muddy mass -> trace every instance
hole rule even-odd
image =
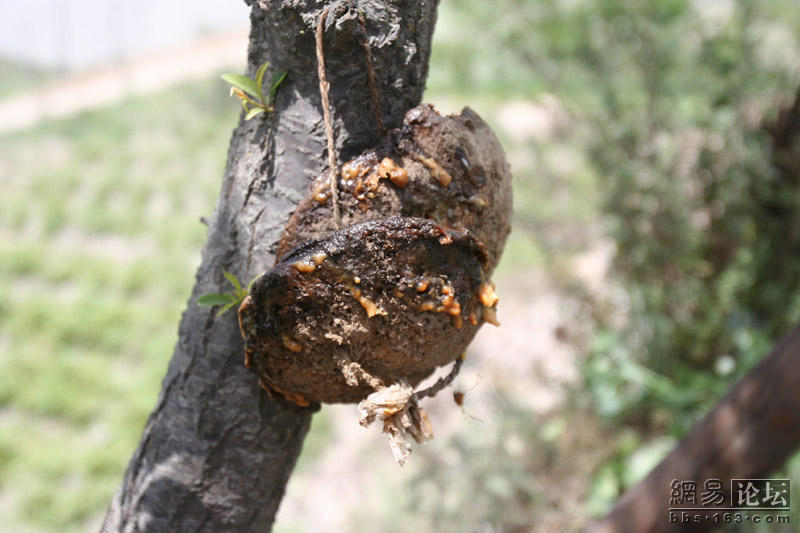
[[[461,355],[483,322],[496,323],[497,298],[489,277],[500,256],[510,229],[511,199],[510,172],[498,140],[477,114],[467,109],[459,115],[443,117],[424,104],[407,112],[403,127],[390,132],[377,147],[344,164],[337,178],[344,230],[336,230],[331,214],[329,172],[314,181],[287,225],[278,247],[277,265],[258,280],[240,310],[240,323],[245,341],[247,366],[254,371],[271,394],[303,406],[315,402],[358,402],[374,391],[366,385],[347,385],[339,365],[353,361],[388,385],[402,378],[413,385]]]

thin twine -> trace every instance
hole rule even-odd
[[[330,110],[329,93],[330,86],[326,77],[323,48],[323,31],[324,25],[330,6],[326,6],[321,13],[316,30],[316,54],[318,66],[318,73],[320,94],[322,103],[324,121],[327,140],[328,161],[330,169],[330,190],[332,202],[334,223],[337,228],[341,226],[338,198],[338,171],[336,159],[334,134]]]
[[[413,396],[417,401],[427,397],[432,397],[434,396],[443,389],[451,384],[457,376],[464,361],[464,354],[457,359],[456,360],[453,367],[447,376],[438,379],[434,384],[427,388],[414,393]]]

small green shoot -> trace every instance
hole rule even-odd
[[[211,293],[200,296],[197,300],[198,305],[211,307],[219,305],[223,305],[216,315],[219,317],[232,308],[239,305],[249,294],[253,284],[258,278],[253,279],[244,289],[238,278],[233,274],[223,269],[223,274],[228,281],[233,285],[234,290],[227,293]]]
[[[278,71],[274,74],[266,96],[263,89],[264,77],[269,66],[269,62],[265,62],[258,69],[254,79],[241,74],[227,73],[220,77],[231,85],[231,95],[239,98],[246,114],[244,120],[248,120],[262,113],[274,111],[274,102],[277,89],[286,76],[288,71]]]

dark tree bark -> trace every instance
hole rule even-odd
[[[767,125],[766,129],[769,133],[772,141],[773,154],[773,163],[783,179],[796,184],[800,179],[800,88],[796,93],[793,103],[780,109],[774,124]]]
[[[671,481],[676,480],[692,480],[698,483],[698,499],[705,480],[715,478],[721,480],[727,492],[731,478],[763,478],[781,466],[800,445],[800,368],[800,327],[786,337],[722,399],[698,426],[641,482],[629,490],[606,517],[588,529],[593,533],[655,533],[705,531],[716,527],[710,520],[694,524],[671,523],[668,514]]]
[[[326,168],[325,145],[313,36],[321,8],[330,3],[324,36],[326,61],[340,162],[375,143],[379,136],[367,83],[363,51],[358,42],[357,3],[365,18],[381,100],[383,121],[388,128],[400,126],[404,112],[420,102],[425,82],[438,0],[382,2],[317,2],[306,0],[251,0],[251,28],[247,74],[252,75],[263,61],[289,73],[278,92],[275,113],[241,123],[233,133],[221,192],[210,227],[191,299],[180,324],[179,337],[159,398],[128,468],[120,491],[109,508],[103,531],[268,531],[311,421],[312,411],[272,402],[258,386],[256,377],[243,366],[243,346],[234,311],[216,319],[214,311],[195,305],[198,295],[227,291],[223,268],[248,281],[270,268],[274,261],[274,248],[284,226],[312,178]]]

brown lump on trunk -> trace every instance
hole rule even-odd
[[[459,358],[482,323],[467,319],[477,313],[482,320],[485,309],[479,295],[487,280],[490,259],[485,249],[470,232],[446,229],[430,220],[402,217],[391,218],[353,225],[297,247],[254,284],[252,292],[240,309],[240,322],[251,368],[268,388],[300,404],[311,402],[358,402],[374,391],[367,384],[349,385],[340,369],[341,361],[353,361],[388,385],[404,378],[413,387],[437,368]],[[315,264],[315,269],[296,269],[295,264]],[[326,259],[318,264],[313,258],[324,254]],[[416,289],[427,283],[424,293]],[[357,289],[352,279],[360,278]]]
[[[337,175],[342,227],[397,215],[430,219],[446,227],[470,230],[476,238],[487,247],[490,272],[496,266],[510,229],[510,217],[512,209],[511,176],[502,148],[493,132],[475,112],[466,107],[459,115],[442,117],[429,105],[420,105],[406,112],[403,127],[388,132],[378,146],[343,164],[341,174]],[[288,223],[277,250],[278,260],[295,247],[309,240],[318,239],[336,229],[329,200],[330,173],[326,172],[316,179]]]

